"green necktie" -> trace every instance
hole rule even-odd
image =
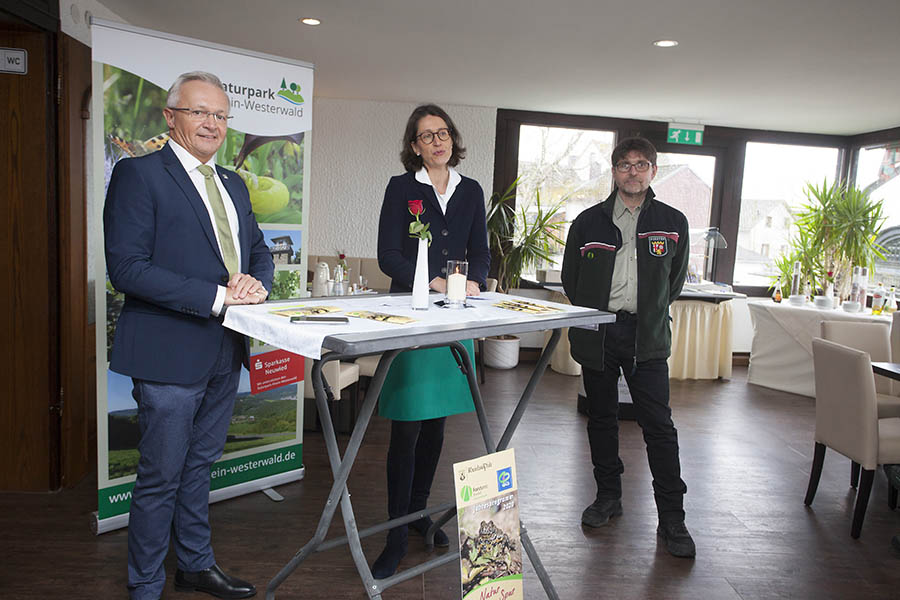
[[[202,164],[196,168],[204,176],[208,199],[214,215],[216,228],[224,262],[230,276],[239,271],[239,265],[231,230],[225,209],[224,202],[214,178],[214,171],[210,166]]]

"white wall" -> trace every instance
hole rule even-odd
[[[89,21],[91,17],[106,19],[123,23],[127,23],[127,21],[96,0],[60,0],[59,4],[60,16],[60,27],[62,32],[76,39],[87,46],[91,46],[91,36]]]
[[[341,251],[350,256],[377,257],[377,226],[384,191],[390,177],[404,172],[399,156],[401,139],[408,117],[418,103],[335,99],[318,97],[314,99],[311,153],[309,236],[307,247],[310,254],[327,255]],[[451,116],[460,132],[468,155],[457,168],[461,173],[478,181],[484,187],[486,198],[491,193],[495,144],[496,108],[444,104],[437,103]]]

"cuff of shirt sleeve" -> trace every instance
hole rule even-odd
[[[226,288],[223,286],[217,286],[217,292],[215,300],[210,312],[211,316],[217,317],[221,314],[223,309],[226,292]]]

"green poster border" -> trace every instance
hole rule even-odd
[[[211,466],[211,491],[302,468],[302,442],[261,452],[217,462]],[[122,484],[98,489],[98,519],[104,519],[124,514],[129,512],[131,495],[134,485],[134,481]]]

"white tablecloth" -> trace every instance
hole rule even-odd
[[[732,301],[726,301],[718,303],[690,300],[678,300],[670,306],[672,341],[671,355],[668,361],[670,379],[703,379],[730,378],[732,371]]]
[[[461,309],[445,309],[431,304],[442,299],[444,295],[430,294],[428,311],[412,310],[409,295],[355,296],[331,297],[256,305],[228,307],[223,323],[226,327],[291,352],[315,359],[321,358],[322,342],[326,336],[344,333],[374,333],[383,332],[402,333],[406,330],[418,331],[424,326],[452,325],[457,326],[476,326],[484,322],[514,322],[531,323],[566,313],[596,312],[585,308],[503,294],[488,292],[466,302],[473,307]],[[273,314],[273,311],[312,306],[333,306],[339,310],[328,314],[337,316],[357,310],[385,313],[413,318],[414,322],[405,325],[351,317],[347,324],[324,324],[302,323],[290,324],[289,317]],[[559,310],[538,315],[508,310],[493,305],[501,301],[524,301],[554,307]],[[546,329],[536,325],[533,330]]]
[[[747,382],[771,388],[811,397],[815,397],[814,372],[812,350],[812,338],[821,336],[821,321],[863,321],[890,322],[890,317],[874,316],[869,313],[847,313],[840,309],[828,310],[817,309],[810,304],[802,307],[793,306],[785,302],[779,304],[766,300],[748,303],[754,331]]]

